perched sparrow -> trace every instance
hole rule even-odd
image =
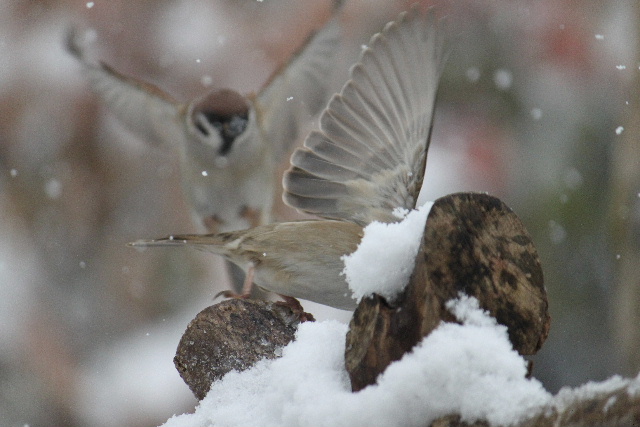
[[[230,89],[215,90],[183,105],[155,86],[121,74],[106,64],[89,60],[77,34],[72,29],[67,38],[67,49],[83,63],[92,88],[120,121],[137,135],[154,144],[172,147],[181,158],[181,176],[184,190],[198,226],[210,232],[236,230],[271,222],[272,207],[277,187],[277,166],[289,152],[302,122],[320,111],[328,99],[328,86],[339,35],[339,25],[334,17],[324,28],[308,39],[306,44],[295,54],[287,65],[276,72],[258,93],[244,96]],[[340,6],[340,2],[335,2],[334,13]]]
[[[296,150],[291,159],[292,166],[284,176],[284,201],[291,206],[327,219],[268,224],[247,230],[219,234],[172,236],[164,239],[133,242],[131,246],[190,246],[222,256],[246,270],[248,285],[252,282],[261,287],[285,296],[302,298],[342,309],[353,309],[356,305],[343,275],[344,264],[340,258],[355,251],[363,235],[363,227],[373,221],[395,222],[399,219],[391,213],[397,208],[414,208],[422,184],[438,82],[445,62],[444,37],[432,10],[425,15],[413,8],[385,26],[382,32],[374,36],[351,71],[349,80],[339,94],[333,96],[320,118],[320,131],[313,131],[305,140],[304,147]]]

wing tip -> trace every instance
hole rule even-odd
[[[78,28],[74,25],[69,25],[65,30],[63,42],[65,50],[77,59],[82,60],[84,59],[84,49],[79,40]]]
[[[95,30],[91,28],[80,29],[76,24],[70,24],[64,29],[63,40],[63,46],[67,52],[83,63],[88,66],[93,66],[92,61],[90,61],[87,55],[87,49],[95,40],[97,36]]]

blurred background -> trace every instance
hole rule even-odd
[[[84,80],[79,64],[61,48],[66,29],[72,24],[95,30],[95,55],[120,71],[154,83],[184,102],[209,90],[227,87],[246,93],[258,90],[270,75],[329,16],[330,0],[166,0],[144,1],[1,0],[0,15],[0,231],[0,297],[0,426],[157,426],[172,415],[192,410],[196,403],[171,362],[179,339],[191,317],[213,302],[213,296],[227,285],[219,259],[180,249],[137,252],[124,245],[133,240],[195,230],[180,190],[175,153],[156,148],[127,132],[97,100]],[[544,270],[552,318],[551,334],[535,359],[534,373],[550,392],[617,374],[631,376],[640,370],[640,79],[638,48],[640,9],[635,0],[458,1],[422,1],[423,5],[438,4],[440,12],[450,14],[452,31],[456,36],[440,92],[424,191],[429,200],[456,191],[486,191],[501,198],[521,217],[536,242]],[[412,2],[396,0],[347,0],[341,15],[345,35],[332,81],[337,92],[364,43]],[[348,321],[348,313],[305,304],[320,319],[333,318]],[[293,211],[281,205],[278,219],[295,218]]]

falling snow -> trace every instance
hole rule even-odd
[[[480,69],[477,67],[471,67],[466,70],[466,76],[469,81],[473,83],[477,82],[480,78],[481,74]]]
[[[503,90],[507,90],[511,87],[513,80],[513,76],[510,70],[503,69],[497,69],[494,74],[494,83],[498,89]]]
[[[530,114],[531,112],[531,117],[536,121],[541,119],[543,114],[542,115],[542,110],[539,108],[532,108]]]

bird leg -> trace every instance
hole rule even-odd
[[[219,292],[213,299],[220,297],[218,296],[223,296],[227,298],[239,298],[246,299],[250,297],[253,286],[253,281],[255,274],[255,265],[251,262],[247,264],[247,272],[241,293],[239,294],[230,290]],[[276,305],[287,307],[299,318],[301,322],[310,321],[315,321],[315,319],[311,313],[305,312],[300,302],[296,298],[280,294],[277,294],[284,300],[275,302]]]
[[[248,207],[250,206],[244,206],[240,212],[240,216],[248,221],[250,228],[257,227],[263,223],[262,218],[261,212],[259,209]]]
[[[255,274],[255,268],[254,264],[250,262],[247,266],[247,274],[246,274],[241,293],[237,293],[231,290],[222,291],[215,295],[214,299],[218,298],[219,296],[223,296],[227,298],[241,298],[246,299],[250,297],[253,286],[253,281]]]
[[[253,282],[255,274],[255,265],[251,262],[249,262],[247,266],[247,274],[246,274],[242,290],[242,295],[250,296],[253,286]]]

